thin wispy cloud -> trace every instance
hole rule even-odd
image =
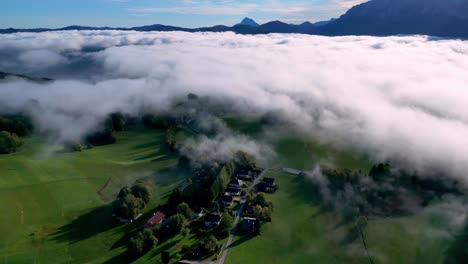
[[[237,1],[192,1],[176,1],[176,6],[168,7],[133,7],[128,9],[129,12],[140,13],[166,13],[200,15],[245,15],[253,13],[260,13],[278,15],[286,20],[296,20],[300,18],[304,18],[308,20],[316,20],[309,14],[314,14],[323,13],[328,14],[333,11],[337,12],[341,12],[345,9],[365,1],[363,0],[333,0],[329,2],[322,3],[306,2],[292,2],[286,3],[282,1],[272,0],[245,3]]]

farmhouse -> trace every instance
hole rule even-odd
[[[230,187],[237,188],[241,188],[243,184],[243,181],[236,178],[234,178],[229,182],[228,186]]]
[[[258,192],[273,193],[276,189],[275,184],[275,180],[274,178],[264,177],[261,182],[258,183],[255,187]]]
[[[253,177],[250,171],[248,170],[238,170],[236,174],[237,178],[245,180],[252,180],[253,178]]]
[[[296,169],[290,168],[282,168],[282,171],[293,175],[299,175],[303,173],[302,171]]]
[[[227,208],[228,207],[229,207],[233,205],[233,201],[234,201],[233,197],[228,195],[223,195],[221,198],[221,200]]]
[[[262,192],[267,193],[271,192],[271,186],[269,184],[262,181],[263,182],[259,182],[256,186],[255,184],[255,187],[258,192]]]
[[[225,195],[234,196],[240,196],[241,194],[241,190],[240,188],[228,187],[225,192]]]
[[[205,216],[205,226],[209,227],[214,226],[216,226],[220,224],[222,218],[222,214],[216,213],[210,213]]]
[[[165,218],[165,214],[159,211],[155,213],[153,213],[153,215],[146,223],[146,227],[149,228],[162,223],[163,222]]]
[[[196,218],[202,217],[204,214],[204,210],[200,207],[198,208],[194,208],[193,211],[193,217]]]
[[[246,232],[255,233],[255,225],[257,220],[256,218],[244,217],[241,225],[242,231]]]
[[[262,182],[264,182],[270,185],[271,186],[273,186],[275,184],[275,180],[274,178],[264,177],[262,180]]]

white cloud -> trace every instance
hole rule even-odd
[[[79,79],[74,81],[59,80],[51,84],[42,85],[18,81],[0,83],[0,107],[21,110],[32,99],[39,101],[43,109],[34,113],[43,127],[60,131],[62,137],[75,136],[92,127],[108,113],[119,110],[133,114],[148,105],[164,110],[172,99],[190,92],[235,101],[237,111],[260,113],[280,110],[295,124],[289,130],[297,130],[342,147],[352,147],[364,152],[376,160],[395,159],[407,161],[419,168],[444,168],[452,174],[467,181],[465,173],[468,169],[468,104],[468,93],[466,86],[468,82],[468,42],[456,40],[434,40],[423,36],[389,37],[385,38],[348,36],[331,38],[318,36],[273,34],[269,35],[246,36],[230,33],[136,32],[97,31],[93,32],[53,32],[37,34],[27,33],[8,35],[0,40],[0,50],[11,57],[10,64],[0,63],[3,69],[20,73],[26,70],[32,73],[53,77],[57,68],[67,70],[64,79]],[[67,59],[53,60],[54,70],[42,69],[31,70],[19,59],[31,48],[53,52]],[[95,64],[91,75],[83,79],[69,59],[85,55]],[[30,56],[30,64],[51,63],[43,56]],[[99,51],[84,54],[83,48]],[[64,123],[77,125],[65,128]]]

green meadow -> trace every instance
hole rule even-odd
[[[178,156],[165,148],[165,132],[138,127],[119,133],[117,144],[86,149],[81,152],[63,153],[60,146],[55,146],[34,137],[28,138],[18,153],[0,156],[0,205],[3,209],[0,218],[0,263],[160,263],[160,252],[167,250],[172,254],[173,261],[181,257],[177,254],[184,245],[190,246],[196,242],[196,236],[190,233],[186,237],[181,234],[161,243],[145,255],[135,260],[126,253],[127,242],[144,220],[161,204],[165,203],[170,192],[188,177],[177,169]],[[309,141],[286,137],[281,139],[273,146],[276,154],[274,167],[265,175],[277,178],[280,188],[275,194],[268,194],[268,198],[274,205],[272,216],[273,221],[264,225],[260,236],[236,236],[227,258],[226,264],[249,263],[383,263],[444,263],[446,251],[450,244],[451,237],[444,235],[444,224],[426,213],[392,218],[369,218],[362,228],[362,236],[356,232],[356,222],[347,220],[336,212],[323,210],[317,189],[309,180],[280,172],[280,167],[289,167],[302,170],[312,170],[317,163],[325,163],[340,169],[347,168],[367,172],[373,163],[368,158]],[[129,224],[119,224],[111,217],[112,211],[111,203],[122,186],[129,185],[141,178],[147,179],[154,184],[153,198],[144,211],[144,215],[139,221]],[[231,119],[226,122],[236,130],[255,137],[263,130],[262,126],[252,127],[247,122]]]
[[[304,141],[298,138],[283,137],[275,146],[277,162],[265,176],[276,178],[280,188],[275,194],[267,194],[267,199],[273,203],[272,223],[263,224],[261,236],[236,236],[227,258],[226,264],[257,263],[368,263],[418,263],[444,263],[451,238],[445,230],[450,230],[443,221],[434,221],[433,215],[421,213],[402,217],[388,218],[373,217],[366,220],[362,228],[362,238],[356,228],[358,222],[348,220],[335,211],[327,211],[322,208],[319,191],[308,179],[280,172],[280,167],[289,167],[310,172],[319,163],[339,169],[360,170],[367,173],[373,164],[369,158],[358,155],[350,151],[341,151],[329,146],[312,141]],[[364,246],[364,239],[368,250]]]
[[[60,146],[53,146],[36,138],[28,138],[19,153],[0,157],[0,206],[2,210],[0,217],[0,260],[5,263],[120,263],[125,259],[126,233],[134,229],[138,224],[118,224],[111,218],[112,210],[110,203],[122,186],[130,185],[137,179],[145,178],[154,183],[154,197],[143,213],[149,214],[160,204],[166,200],[170,191],[187,177],[179,173],[175,168],[178,157],[165,150],[165,132],[161,131],[135,128],[119,133],[117,144],[86,149],[82,152],[62,153]]]
[[[442,223],[433,223],[430,216],[422,214],[403,217],[387,218],[370,218],[362,228],[363,236],[367,245],[367,251],[356,227],[356,221],[348,221],[337,213],[323,210],[320,203],[317,190],[307,179],[272,170],[266,176],[276,178],[281,188],[274,194],[268,194],[267,199],[273,203],[272,223],[263,224],[261,236],[236,236],[226,262],[228,264],[255,263],[357,263],[413,263],[417,264],[430,263],[444,263],[447,249],[451,239],[444,234],[446,226]]]

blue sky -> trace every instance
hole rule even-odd
[[[237,23],[244,17],[248,16],[260,23],[278,19],[286,22],[295,23],[320,21],[339,16],[352,6],[366,0],[0,0],[0,28],[17,27],[21,28],[40,27],[60,27],[70,25],[108,26],[120,26],[125,27],[152,24],[165,24],[188,27],[209,26],[219,24],[231,25]]]

